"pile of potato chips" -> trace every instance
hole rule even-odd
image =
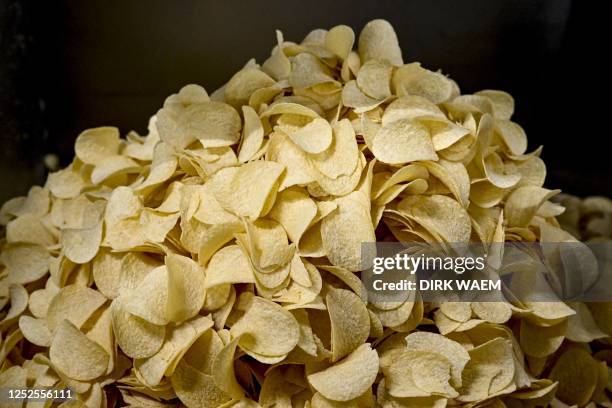
[[[72,387],[78,399],[62,406],[198,407],[466,407],[610,406],[612,309],[609,304],[477,302],[430,304],[418,298],[397,303],[368,302],[359,278],[361,242],[384,241],[447,243],[476,241],[486,246],[502,241],[555,242],[576,240],[556,220],[565,208],[549,200],[559,192],[543,188],[546,171],[539,149],[528,154],[524,129],[511,120],[515,103],[509,94],[491,89],[463,96],[454,81],[417,63],[404,63],[395,32],[388,22],[376,19],[366,25],[357,39],[349,26],[313,30],[300,44],[285,41],[280,31],[270,57],[261,66],[252,60],[211,96],[199,85],[188,85],[169,97],[151,121],[146,137],[131,132],[123,139],[115,127],[88,129],[76,138],[74,160],[68,167],[50,175],[44,187],[33,187],[27,196],[5,202],[0,214],[5,230],[0,259],[0,388]],[[570,198],[568,225],[602,237],[610,238],[610,201],[575,204]],[[29,402],[23,406],[40,407],[52,404]]]

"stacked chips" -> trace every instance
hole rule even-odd
[[[404,64],[394,29],[384,20],[373,20],[363,28],[354,51],[355,35],[349,26],[313,30],[300,44],[285,41],[280,31],[270,57],[261,66],[252,60],[211,96],[199,85],[188,85],[169,97],[151,121],[148,136],[129,133],[123,139],[115,127],[88,129],[76,139],[74,160],[66,169],[50,174],[44,187],[33,187],[27,196],[5,202],[0,214],[5,233],[0,256],[0,388],[72,387],[77,399],[61,406],[100,407],[116,404],[138,407],[171,407],[179,402],[188,407],[425,407],[470,406],[512,407],[609,405],[612,307],[602,303],[423,302],[419,295],[394,303],[368,301],[359,278],[361,243],[377,240],[440,243],[477,242],[487,247],[503,241],[550,242],[575,241],[577,234],[610,238],[610,202],[600,199],[578,203],[567,197],[561,201],[570,209],[562,218],[568,233],[557,222],[565,207],[549,200],[559,192],[543,188],[546,171],[539,149],[529,154],[524,130],[512,120],[514,99],[503,91],[486,90],[463,96],[454,81],[415,62]],[[51,405],[29,402],[26,407]]]

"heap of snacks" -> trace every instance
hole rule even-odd
[[[566,303],[429,303],[418,300],[392,304],[368,302],[359,278],[360,243],[376,241],[476,242],[529,241],[556,242],[576,239],[555,221],[565,208],[548,200],[559,192],[543,188],[546,170],[537,150],[528,154],[524,129],[511,120],[515,103],[509,94],[491,89],[463,96],[454,81],[417,63],[404,64],[394,29],[384,20],[374,20],[366,25],[357,39],[349,26],[314,30],[299,44],[285,41],[280,31],[270,57],[261,65],[251,61],[210,97],[202,87],[189,84],[167,99],[151,121],[146,137],[130,132],[123,140],[115,127],[88,129],[77,137],[73,163],[48,177],[46,184],[3,204],[0,220],[5,229],[0,260],[0,388],[71,387],[79,400],[63,403],[71,407],[170,407],[181,403],[188,407],[429,407],[466,406],[514,407],[609,405],[612,321],[612,307],[602,304]],[[602,214],[610,237],[610,201],[583,206],[568,223],[577,235],[578,217]],[[603,225],[590,221],[583,227],[589,234]]]

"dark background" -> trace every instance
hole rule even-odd
[[[219,1],[14,1],[0,0],[0,201],[25,192],[32,183],[44,183],[45,169],[41,158],[48,153],[57,154],[65,166],[73,155],[73,141],[82,129],[103,125],[117,125],[123,133],[133,129],[145,133],[148,119],[162,105],[164,98],[187,83],[201,83],[210,93],[228,80],[251,56],[263,63],[275,43],[274,29],[282,29],[287,40],[299,42],[309,30],[343,24],[351,25],[357,34],[370,19],[385,18],[395,26],[406,61],[418,60],[431,69],[440,69],[458,82],[464,94],[487,88],[506,90],[514,95],[517,106],[514,119],[526,129],[531,149],[544,144],[543,156],[549,171],[546,185],[579,195],[612,194],[606,107],[599,102],[608,74],[598,67],[610,45],[598,32],[609,28],[593,23],[592,2],[564,0],[386,1],[329,0]]]

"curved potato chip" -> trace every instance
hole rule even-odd
[[[228,342],[216,355],[212,367],[212,375],[216,386],[234,399],[239,399],[243,397],[244,391],[236,379],[234,368],[234,359],[236,347],[241,337],[237,337]]]
[[[567,327],[567,321],[548,327],[540,327],[532,324],[525,320],[521,320],[520,331],[520,341],[521,349],[528,355],[534,357],[545,357],[551,355],[560,347],[564,340]]]
[[[393,164],[401,164],[416,161],[432,160],[437,161],[438,157],[434,149],[428,130],[423,125],[409,119],[395,121],[381,128],[375,136],[372,145],[372,151],[376,158],[384,163]]]
[[[332,130],[330,124],[324,118],[314,118],[303,126],[291,131],[282,127],[282,128],[292,141],[304,151],[313,154],[320,153],[328,149],[332,142]]]
[[[240,338],[239,343],[240,347],[248,353],[251,352],[268,356],[279,356],[288,354],[298,343],[300,336],[299,326],[292,314],[273,302],[259,297],[254,297],[245,313],[231,328],[230,332],[233,338]]]
[[[155,354],[148,358],[138,359],[134,360],[134,368],[145,384],[151,387],[159,385],[164,375],[171,376],[183,355],[187,352],[190,347],[202,334],[213,326],[213,321],[209,318],[205,316],[198,316],[179,325],[169,328],[166,338],[162,346]]]
[[[483,96],[490,100],[493,106],[493,114],[496,119],[509,120],[514,112],[514,105],[515,105],[513,97],[509,94],[503,91],[495,90],[483,90],[475,93],[475,95]]]
[[[463,386],[461,390],[461,394],[457,399],[460,401],[479,401],[505,388],[512,381],[515,371],[515,364],[513,358],[512,346],[508,340],[498,337],[467,351],[470,356],[470,360],[465,367],[463,373]]]
[[[419,63],[413,63],[402,66],[395,70],[392,80],[392,85],[395,91],[398,96],[414,95],[423,97],[436,104],[447,101],[452,97],[453,91],[453,83],[446,77],[438,72],[433,72],[421,67]]]
[[[270,87],[275,84],[275,81],[266,74],[257,68],[251,67],[246,67],[234,74],[234,75],[228,82],[225,87],[224,97],[226,102],[237,108],[247,104],[251,95],[258,89]]]
[[[11,282],[21,284],[33,282],[45,276],[49,269],[50,255],[46,248],[35,244],[16,243],[14,244],[8,244],[3,247],[0,259],[9,272]]]
[[[287,189],[278,193],[275,204],[270,211],[269,216],[283,226],[288,236],[292,242],[297,243],[313,221],[317,214],[317,206],[313,200],[303,190],[297,189]]]
[[[166,266],[161,266],[152,270],[142,279],[131,293],[128,299],[126,299],[125,306],[126,311],[143,319],[150,323],[157,325],[166,325],[168,322],[167,308],[168,300],[168,272]]]
[[[551,380],[558,381],[557,397],[568,404],[583,406],[590,400],[597,384],[598,370],[597,363],[586,350],[578,347],[571,347],[560,356],[550,373]]]
[[[291,72],[288,79],[291,86],[295,88],[308,88],[320,84],[330,82],[336,82],[328,68],[322,64],[318,58],[312,54],[308,53],[301,53],[291,58]]]
[[[45,347],[49,347],[50,345],[52,336],[44,319],[39,319],[24,315],[19,318],[19,328],[28,341],[38,346]]]
[[[284,166],[275,162],[261,161],[255,161],[244,164],[238,168],[229,168],[221,170],[213,176],[211,188],[216,199],[225,209],[239,216],[244,216],[254,219],[266,214],[274,202],[277,192],[279,179],[284,170]]]
[[[550,198],[560,192],[560,190],[550,190],[536,186],[525,186],[516,189],[507,197],[504,209],[508,226],[527,226],[541,205]]]
[[[171,378],[172,385],[178,397],[185,406],[189,408],[212,408],[217,407],[229,401],[232,398],[223,392],[223,391],[216,387],[212,376],[201,372],[191,366],[182,360],[177,366]]]
[[[65,256],[73,262],[77,264],[84,264],[92,260],[98,252],[102,239],[103,228],[101,222],[91,228],[73,229],[67,229],[63,230],[61,239],[64,250]]]
[[[345,25],[338,25],[328,31],[325,38],[325,45],[328,49],[342,60],[346,59],[351,51],[355,40],[355,35],[352,29]]]
[[[384,102],[384,98],[380,100],[369,96],[360,90],[355,80],[351,80],[344,85],[342,92],[342,101],[343,105],[354,109],[355,113],[361,113],[369,111],[375,108],[379,105]]]
[[[118,154],[120,145],[119,134],[119,130],[114,127],[99,127],[83,131],[77,138],[75,144],[75,152],[77,157],[84,163],[94,165],[98,165],[102,164],[109,158]]]
[[[165,333],[165,327],[152,324],[141,318],[133,315],[126,311],[124,306],[125,300],[121,297],[117,297],[111,304],[111,313],[113,332],[118,345],[126,355],[132,358],[146,358],[155,354],[161,347],[164,341]]]
[[[85,381],[89,381],[99,377],[106,372],[109,360],[109,354],[99,345],[85,336],[74,324],[67,320],[62,320],[58,325],[53,337],[49,350],[49,356],[53,364],[67,376],[76,380]]]
[[[210,288],[218,285],[238,283],[254,283],[254,277],[252,268],[249,259],[240,246],[236,245],[231,245],[223,248],[216,252],[210,260],[206,269],[205,287]]]
[[[210,101],[211,102],[194,103],[182,111],[179,117],[179,120],[185,128],[185,132],[194,139],[199,139],[202,144],[205,148],[214,147],[230,146],[234,144],[239,140],[241,124],[240,117],[234,108],[224,103],[220,102]]]
[[[106,301],[106,297],[94,289],[77,285],[70,285],[62,288],[53,298],[50,303],[46,317],[48,326],[50,331],[54,332],[57,326],[65,319],[80,329],[83,325]]]
[[[342,289],[330,289],[325,297],[331,323],[331,346],[332,356],[331,361],[334,362],[344,357],[356,349],[367,340],[370,330],[370,320],[368,311],[365,305],[357,295],[350,291]]]
[[[181,322],[195,316],[203,306],[205,298],[204,279],[204,270],[194,261],[190,258],[174,254],[168,254],[166,258],[166,265],[168,280],[168,290],[166,310],[166,315],[169,320],[175,322]]]
[[[365,25],[360,34],[358,43],[359,55],[363,63],[371,59],[385,60],[394,65],[398,66],[403,64],[402,55],[396,34],[390,23],[385,20],[377,19],[369,22]]]
[[[108,298],[112,299],[118,296],[121,283],[121,267],[124,256],[120,254],[112,253],[108,248],[101,248],[100,250],[92,262],[92,272],[94,281],[98,290]]]
[[[365,242],[375,242],[376,239],[370,217],[369,204],[363,197],[360,192],[354,192],[346,196],[335,199],[338,208],[321,221],[321,236],[323,246],[331,263],[336,266],[340,266],[354,272],[360,270],[361,264],[361,244]]]
[[[398,209],[411,217],[430,232],[438,236],[446,242],[450,243],[469,242],[471,231],[471,224],[469,215],[465,209],[456,201],[449,197],[438,195],[434,195],[430,197],[422,196],[409,196],[403,199],[398,205]]]
[[[392,68],[390,64],[383,60],[369,60],[363,64],[358,73],[356,81],[359,88],[367,95],[376,99],[385,99],[391,95],[390,83],[391,81]]]
[[[309,156],[309,158],[315,169],[319,172],[330,178],[335,179],[343,175],[351,175],[358,165],[359,159],[359,153],[353,128],[348,120],[344,119],[334,124],[333,129],[334,137],[333,142],[327,151],[322,152],[318,154]]]
[[[244,118],[244,125],[241,143],[238,156],[238,160],[241,162],[245,162],[251,159],[257,152],[260,148],[263,142],[264,130],[259,117],[254,109],[248,106],[242,106],[242,110]]]
[[[378,372],[379,360],[378,355],[375,350],[372,350],[370,344],[367,343],[360,346],[344,359],[325,369],[306,376],[312,387],[325,397],[334,401],[349,401],[363,394],[373,383]]]

